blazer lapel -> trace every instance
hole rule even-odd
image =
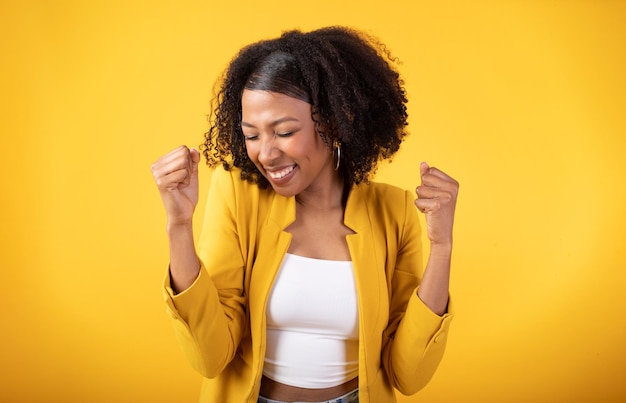
[[[379,308],[386,305],[381,303],[381,298],[386,298],[385,294],[381,292],[381,285],[385,285],[384,264],[384,255],[383,251],[376,241],[374,232],[372,228],[372,213],[367,198],[365,184],[360,184],[352,188],[347,202],[344,221],[345,225],[355,232],[346,237],[355,273],[355,278],[358,296],[359,312],[359,320],[362,338],[366,336],[376,337],[376,335],[366,335],[362,333],[366,328],[373,332],[380,327],[376,325],[379,320]]]
[[[267,300],[275,277],[291,241],[291,234],[283,230],[295,220],[295,198],[285,198],[273,192],[268,201],[269,209],[267,216],[259,218],[258,227],[257,253],[251,276],[249,303],[251,326],[265,328],[265,312]]]

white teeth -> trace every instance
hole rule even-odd
[[[280,171],[274,172],[272,172],[268,171],[268,175],[273,179],[277,180],[283,178],[293,170],[295,166],[290,166]]]

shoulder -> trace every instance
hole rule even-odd
[[[257,186],[253,184],[241,179],[241,169],[234,167],[227,169],[220,165],[209,169],[211,172],[210,178],[211,184],[215,183],[221,186],[225,185],[232,187],[246,187],[252,185],[252,186]]]
[[[372,182],[356,185],[352,190],[346,209],[346,218],[349,222],[348,226],[356,231],[369,231],[389,248],[393,249],[398,245],[403,245],[420,239],[420,227],[417,209],[414,204],[415,197],[414,193],[390,184]]]
[[[222,167],[215,167],[211,176],[206,206],[208,215],[216,216],[221,214],[229,217],[237,228],[240,237],[245,238],[270,222],[279,228],[284,228],[295,220],[295,198],[279,196],[271,187],[261,188],[257,185],[241,178],[241,169],[233,168],[227,170]],[[217,221],[221,220],[218,216]]]
[[[241,169],[234,167],[227,169],[220,165],[211,169],[211,172],[209,182],[209,188],[217,188],[217,190],[224,193],[224,195],[231,194],[238,194],[243,193],[249,196],[253,196],[273,191],[270,189],[260,189],[258,185],[241,178]]]
[[[241,178],[241,170],[237,168],[226,169],[220,165],[211,169],[208,181],[208,191],[207,208],[214,208],[219,205],[226,205],[233,213],[240,214],[249,211],[251,206],[268,206],[271,202],[274,193],[272,189],[261,189],[255,184]]]
[[[412,200],[413,196],[409,191],[387,183],[369,182],[356,185],[353,190],[356,194],[365,199],[370,205],[375,205],[381,207],[394,207],[397,209],[399,205],[406,203],[408,200]]]
[[[376,223],[386,228],[398,228],[403,227],[408,221],[413,221],[417,219],[417,213],[414,204],[415,196],[409,191],[389,184],[373,182],[359,184],[353,187],[349,197],[346,212],[350,217],[367,215],[371,224]]]

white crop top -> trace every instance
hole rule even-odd
[[[323,260],[286,254],[276,278],[268,302],[266,315],[267,321],[267,332],[266,351],[263,374],[274,381],[293,386],[313,389],[326,388],[342,384],[358,376],[358,312],[357,297],[352,262]]]

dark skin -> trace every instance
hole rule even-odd
[[[246,90],[242,98],[242,126],[249,158],[269,181],[276,194],[296,197],[296,221],[286,229],[293,235],[289,253],[326,260],[351,260],[345,237],[352,232],[343,223],[344,210],[343,201],[344,182],[335,169],[332,152],[315,131],[315,124],[311,118],[311,104],[282,94]],[[200,159],[198,151],[182,146],[165,155],[152,165],[152,171],[167,213],[167,230],[170,247],[170,270],[172,286],[176,293],[183,291],[191,285],[199,274],[200,265],[195,250],[192,225],[193,213],[198,201],[198,166]],[[421,184],[416,188],[416,208],[425,215],[426,233],[430,242],[430,253],[418,293],[419,298],[436,314],[442,315],[447,311],[454,215],[459,184],[442,171],[422,162],[420,169]],[[358,380],[354,379],[335,387],[324,389],[302,389],[264,379],[261,393],[266,397],[277,400],[321,401],[339,396],[357,388]]]

